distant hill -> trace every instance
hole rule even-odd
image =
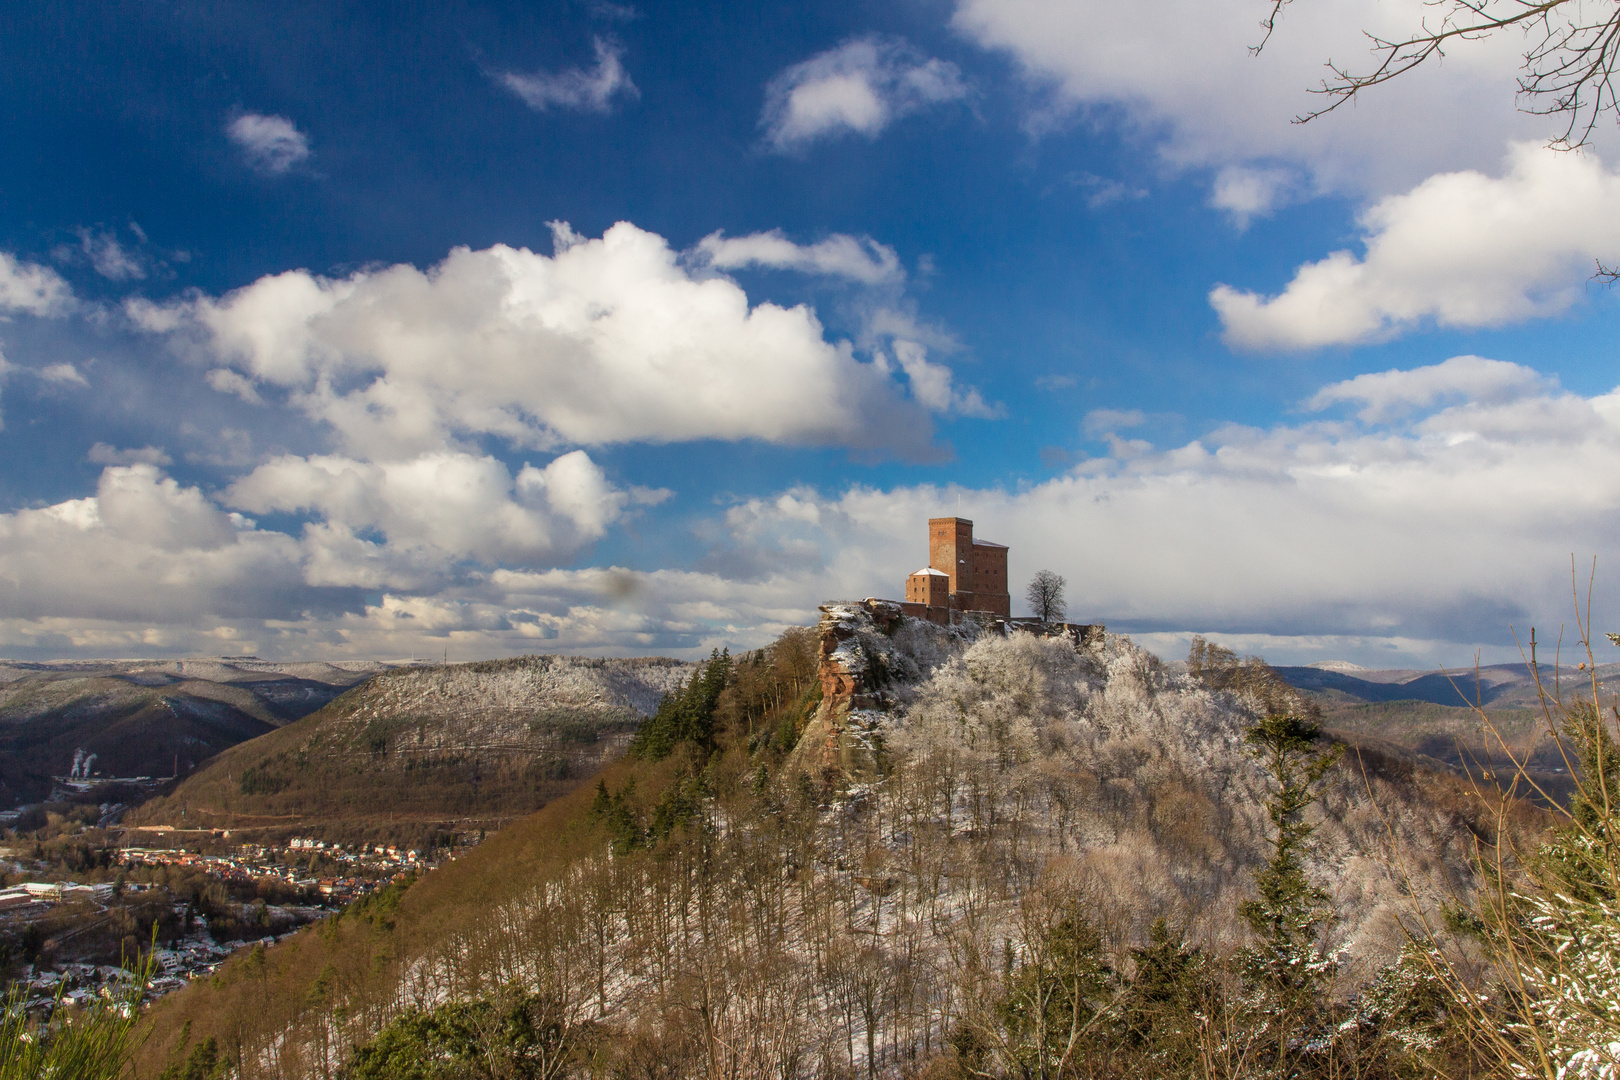
[[[348,688],[393,665],[369,662],[279,664],[250,658],[197,658],[180,660],[65,661],[34,663],[0,660],[0,807],[43,800],[51,794],[51,777],[68,774],[76,755],[96,755],[90,769],[105,776],[185,776],[222,749],[264,734],[324,706]]]
[[[410,831],[440,823],[486,828],[529,813],[574,787],[619,752],[662,695],[683,682],[693,665],[670,659],[597,659],[533,656],[514,659],[397,670],[381,673],[307,717],[226,750],[165,797],[144,805],[130,823],[297,832],[332,839],[362,835],[385,823]]]
[[[1370,670],[1339,662],[1299,667],[1275,667],[1279,674],[1298,689],[1343,695],[1361,702],[1420,701],[1451,707],[1464,707],[1475,702],[1501,708],[1536,708],[1537,700],[1536,684],[1525,664],[1492,665],[1477,670],[1464,669],[1448,672],[1408,670]],[[1551,691],[1560,682],[1567,688],[1589,686],[1586,673],[1568,665],[1558,668],[1544,662],[1540,667],[1541,681]],[[1620,674],[1620,664],[1600,665],[1597,671],[1600,681],[1611,682]]]
[[[1390,744],[1414,752],[1454,770],[1501,783],[1514,778],[1514,759],[1527,764],[1529,777],[1554,799],[1566,799],[1573,783],[1565,757],[1549,732],[1540,707],[1536,682],[1525,664],[1504,664],[1454,672],[1365,669],[1352,664],[1330,662],[1302,667],[1276,667],[1276,671],[1293,686],[1309,694],[1322,706],[1326,725],[1345,738],[1373,745]],[[1549,694],[1591,691],[1590,674],[1572,667],[1540,664],[1540,682]],[[1601,692],[1620,683],[1620,663],[1596,668]]]

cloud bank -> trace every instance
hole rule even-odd
[[[214,496],[163,475],[158,452],[105,451],[104,460],[151,459],[106,468],[95,496],[0,516],[0,577],[13,601],[0,617],[0,646],[15,651],[247,651],[273,655],[399,655],[442,650],[469,657],[534,650],[699,655],[718,645],[759,645],[786,626],[813,621],[815,605],[830,598],[896,594],[924,554],[923,520],[959,508],[985,538],[1010,543],[1014,586],[1042,567],[1065,575],[1073,617],[1106,622],[1173,651],[1182,632],[1200,631],[1283,660],[1332,656],[1388,666],[1464,663],[1482,641],[1488,662],[1513,656],[1506,628],[1564,619],[1570,556],[1601,552],[1620,524],[1620,391],[1582,398],[1526,367],[1460,356],[1432,366],[1366,375],[1326,386],[1301,404],[1322,416],[1265,428],[1228,425],[1180,446],[1155,447],[1140,439],[1045,483],[1012,490],[903,486],[824,492],[801,487],[739,501],[691,524],[705,553],[687,566],[650,570],[560,565],[656,494],[615,486],[581,450],[515,471],[482,454],[440,451],[389,461],[334,455],[272,458]],[[294,512],[312,517],[299,537],[265,528],[246,516]],[[1107,434],[1139,421],[1129,410],[1090,413],[1089,429]],[[1600,565],[1598,611],[1615,610],[1620,591]]]

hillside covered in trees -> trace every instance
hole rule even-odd
[[[0,662],[0,808],[44,800],[52,790],[51,776],[67,775],[74,762],[94,755],[93,770],[103,776],[184,777],[221,750],[267,733],[319,709],[349,688],[392,665],[365,661],[294,663],[268,662],[249,657],[152,660]],[[103,791],[101,801],[130,801],[138,792]]]
[[[258,830],[279,836],[300,834],[342,840],[378,822],[391,822],[402,840],[413,826],[460,823],[467,828],[494,828],[531,812],[594,775],[605,762],[620,754],[634,731],[666,691],[680,684],[692,665],[668,659],[604,660],[540,656],[506,660],[402,669],[382,673],[301,720],[221,753],[168,796],[144,805],[130,819],[133,823]]]
[[[660,704],[629,746],[598,778],[416,883],[379,894],[322,927],[246,957],[155,1007],[141,1074],[217,1062],[239,1077],[614,1076],[803,1076],[1420,1075],[1440,1061],[1469,1071],[1475,1054],[1423,949],[1479,960],[1472,938],[1424,939],[1423,926],[1463,925],[1486,862],[1539,836],[1547,815],[1388,754],[1359,752],[1318,736],[1310,705],[1266,668],[1209,647],[1179,674],[1117,635],[1090,649],[1064,638],[982,635],[903,620],[869,605],[830,606],[819,635],[797,630],[762,652],[714,657]]]

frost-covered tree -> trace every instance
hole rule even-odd
[[[1525,1077],[1554,1077],[1558,1080],[1620,1080],[1620,753],[1610,719],[1599,706],[1595,681],[1591,698],[1561,706],[1561,734],[1569,754],[1578,764],[1579,785],[1570,802],[1568,818],[1530,863],[1527,887],[1507,894],[1494,907],[1497,950],[1509,967],[1506,980],[1509,999],[1517,1005],[1515,1074]]]
[[[1456,913],[1451,921],[1470,932],[1488,962],[1487,976],[1480,980],[1467,962],[1441,955],[1432,966],[1465,1018],[1473,1042],[1488,1051],[1504,1074],[1534,1080],[1620,1080],[1620,811],[1620,767],[1615,708],[1603,708],[1602,687],[1594,671],[1587,688],[1574,695],[1561,688],[1543,687],[1542,702],[1548,728],[1570,763],[1576,790],[1560,823],[1534,851],[1514,851],[1505,844],[1479,850],[1486,881],[1473,909]],[[1521,762],[1516,779],[1558,809]],[[1576,610],[1589,673],[1595,668],[1588,626]]]

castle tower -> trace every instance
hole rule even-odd
[[[946,574],[948,578],[948,592],[959,599],[964,590],[971,595],[973,588],[973,524],[971,520],[954,517],[929,519],[930,567]],[[951,604],[960,610],[968,610],[960,602]]]
[[[955,517],[929,519],[930,565],[911,575],[907,583],[906,602],[923,605],[930,620],[948,622],[950,611],[983,611],[1006,617],[1011,615],[1006,546],[973,539],[973,521]]]

